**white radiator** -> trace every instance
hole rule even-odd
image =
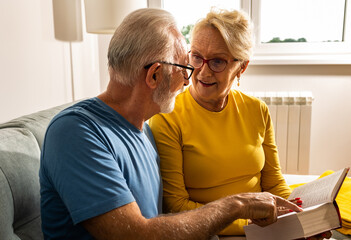
[[[310,152],[311,115],[313,98],[311,92],[252,92],[247,94],[257,97],[262,100],[265,101],[269,108],[275,131],[275,137],[277,145],[282,172],[289,174],[309,174]]]

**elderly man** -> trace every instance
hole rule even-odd
[[[188,66],[185,41],[180,33],[172,16],[168,12],[157,9],[140,9],[128,15],[116,31],[111,41],[108,52],[110,80],[107,90],[97,97],[80,102],[58,114],[51,122],[47,130],[42,153],[40,172],[42,223],[45,239],[208,239],[237,218],[248,218],[262,225],[266,225],[275,221],[278,207],[301,211],[296,205],[268,193],[248,193],[229,196],[208,204],[198,209],[173,215],[159,215],[161,211],[162,188],[159,170],[159,159],[150,130],[145,121],[158,112],[169,112],[173,110],[175,97],[189,81],[193,68]]]

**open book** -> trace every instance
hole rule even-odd
[[[253,224],[244,227],[247,240],[266,239],[275,240],[306,238],[323,232],[341,227],[341,222],[340,213],[337,205],[335,199],[342,184],[350,168],[345,168],[332,174],[305,184],[294,189],[289,197],[289,199],[300,197],[303,202],[302,207],[304,211],[299,213],[294,212],[279,216],[277,222],[267,226],[263,227]]]

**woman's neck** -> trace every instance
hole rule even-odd
[[[224,96],[226,97],[215,99],[217,100],[210,100],[206,101],[205,99],[201,99],[195,92],[192,86],[189,89],[191,95],[198,104],[202,107],[209,111],[215,112],[219,112],[223,110],[226,106],[228,102],[228,95]]]

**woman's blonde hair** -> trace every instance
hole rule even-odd
[[[198,31],[204,27],[210,26],[215,28],[219,31],[223,38],[232,56],[235,58],[246,61],[249,60],[252,52],[253,43],[252,36],[252,25],[249,18],[245,12],[236,10],[232,11],[221,9],[215,8],[211,8],[211,11],[207,14],[206,18],[200,19],[195,25],[192,31],[192,36],[194,36]]]

